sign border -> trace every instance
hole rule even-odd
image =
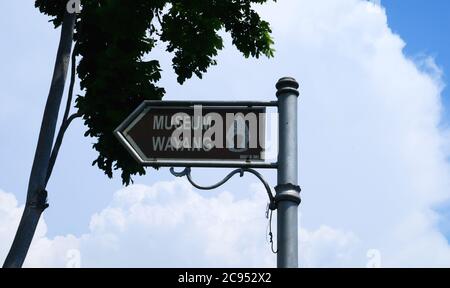
[[[232,160],[194,160],[186,161],[165,159],[163,160],[146,160],[142,158],[123,133],[128,126],[135,121],[138,116],[146,109],[152,106],[157,107],[192,107],[196,105],[199,105],[211,107],[215,106],[218,107],[278,107],[278,101],[272,101],[267,102],[251,101],[175,101],[145,100],[114,130],[114,134],[119,141],[133,157],[137,161],[142,165],[146,167],[212,167],[235,168],[277,168],[278,164],[269,162],[248,162]]]

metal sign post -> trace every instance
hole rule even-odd
[[[198,189],[209,190],[221,186],[236,174],[250,173],[257,177],[264,185],[268,194],[270,211],[277,210],[277,268],[298,268],[298,206],[300,202],[300,190],[297,177],[298,156],[297,129],[297,103],[299,84],[292,78],[286,77],[279,80],[276,86],[278,101],[263,102],[249,101],[232,102],[228,101],[144,101],[114,132],[117,138],[137,161],[143,166],[160,167],[171,167],[170,172],[177,177],[186,177],[191,184]],[[265,162],[265,117],[266,107],[277,107],[279,116],[278,159],[276,163]],[[237,168],[216,184],[209,186],[202,186],[193,181],[191,175],[191,167],[216,167]],[[277,180],[276,193],[274,197],[269,185],[254,168],[277,168]],[[186,167],[182,172],[176,172],[173,167]]]
[[[297,99],[299,95],[298,89],[299,85],[293,78],[286,77],[279,80],[276,86],[277,90],[279,117],[279,144],[277,176],[278,182],[275,188],[276,192],[275,200],[277,207],[277,241],[278,245],[277,262],[277,267],[282,268],[294,268],[298,267],[298,206],[300,203],[300,188],[298,184],[297,170],[298,164],[297,122]]]

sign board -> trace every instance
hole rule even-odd
[[[266,108],[262,106],[239,106],[239,102],[217,102],[213,103],[203,102],[156,101],[145,101],[116,129],[115,134],[120,141],[141,164],[148,166],[187,166],[224,166],[229,167],[256,164],[263,164],[265,159],[265,132]]]

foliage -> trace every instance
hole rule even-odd
[[[164,88],[156,86],[161,77],[161,69],[157,59],[147,60],[145,56],[158,44],[165,44],[167,52],[173,53],[172,65],[177,76],[177,80],[181,84],[194,75],[201,78],[210,66],[216,64],[215,57],[223,47],[223,41],[218,32],[223,29],[231,34],[233,44],[242,52],[245,57],[273,56],[271,30],[268,23],[260,18],[251,6],[256,3],[263,4],[266,0],[120,0],[82,0],[82,10],[77,19],[75,39],[76,54],[82,56],[77,69],[84,95],[79,95],[76,100],[76,106],[83,117],[87,130],[85,135],[98,139],[92,146],[100,153],[93,163],[105,172],[109,177],[113,177],[113,170],[121,170],[123,183],[127,185],[132,181],[131,176],[137,174],[144,175],[145,171],[118,143],[112,132],[144,99],[159,100],[164,96]],[[52,21],[57,28],[62,22],[66,1],[50,0],[37,0],[36,5],[41,12],[53,17]]]

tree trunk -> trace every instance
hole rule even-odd
[[[17,231],[12,245],[3,266],[5,268],[20,268],[23,264],[30,246],[42,212],[48,207],[47,200],[46,183],[47,171],[52,150],[56,127],[59,112],[68,70],[70,59],[76,15],[66,13],[62,24],[60,40],[53,75],[52,81],[41,125],[36,151],[28,185],[26,205]]]

